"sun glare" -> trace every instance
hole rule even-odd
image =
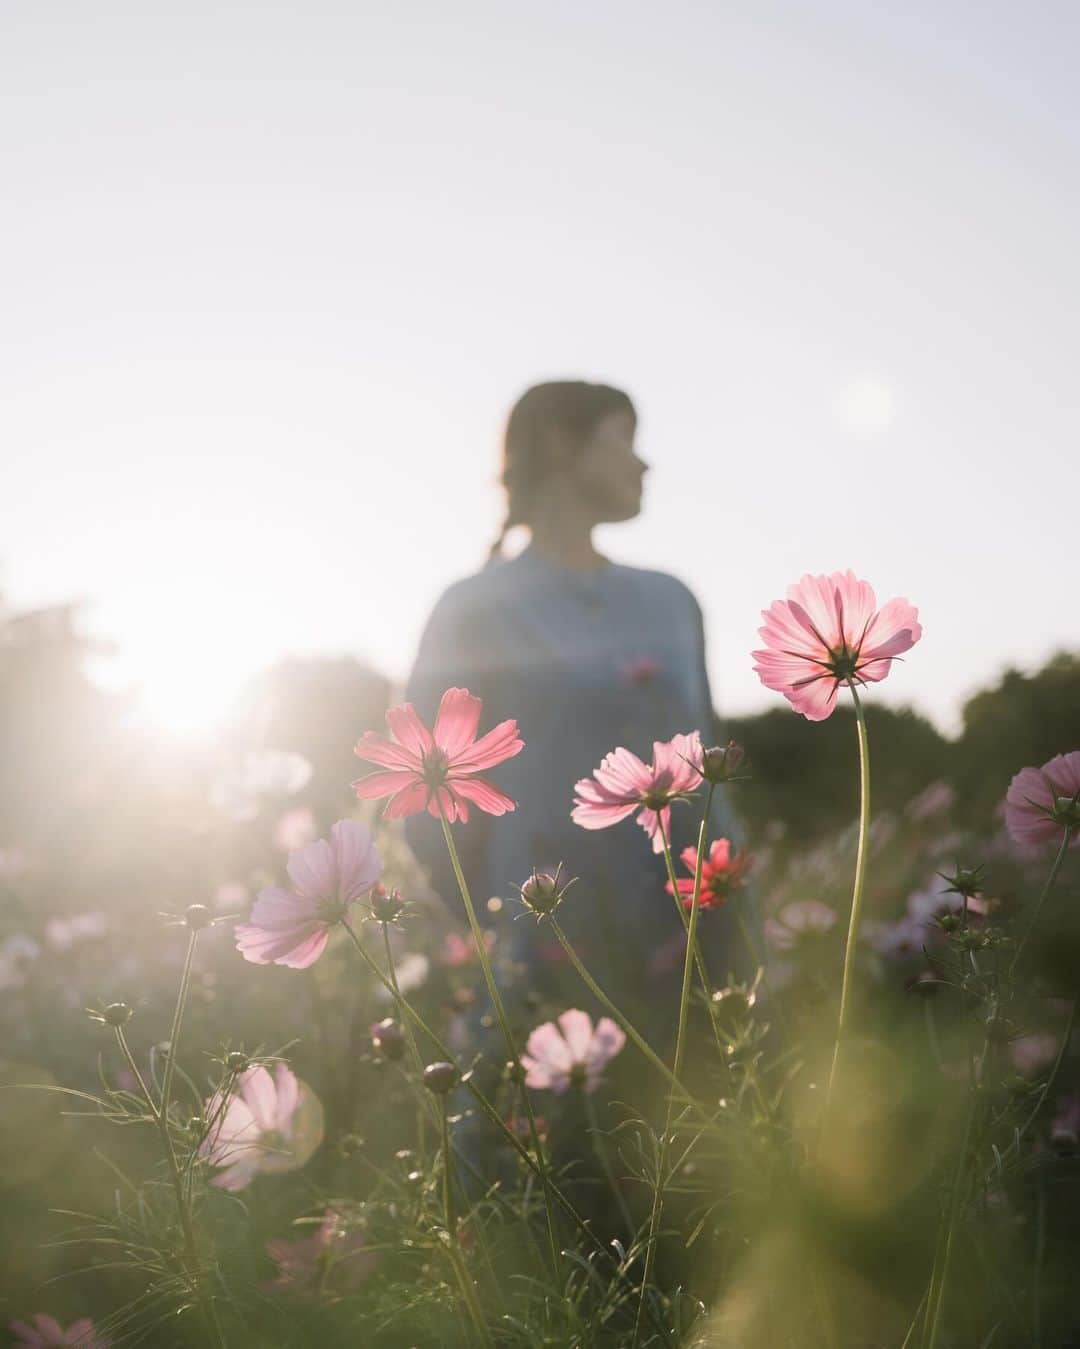
[[[115,636],[117,650],[98,675],[110,687],[126,691],[131,697],[132,714],[139,723],[174,733],[211,732],[227,718],[245,684],[278,655],[269,615],[258,614],[229,594],[183,587],[183,594],[155,595],[153,604],[130,603],[123,613],[110,612],[107,629]]]

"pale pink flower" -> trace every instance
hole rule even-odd
[[[226,1096],[219,1091],[207,1103],[205,1114],[211,1126],[198,1151],[201,1158],[221,1170],[211,1183],[229,1191],[238,1191],[249,1185],[258,1173],[288,1172],[304,1165],[322,1140],[322,1107],[315,1096],[284,1063],[277,1063],[273,1075],[262,1065],[251,1066],[238,1076],[235,1089]]]
[[[795,710],[811,720],[824,720],[833,712],[839,687],[850,680],[856,684],[879,681],[889,673],[892,660],[912,647],[922,635],[916,609],[904,599],[894,598],[877,611],[873,588],[849,571],[817,576],[806,575],[788,590],[788,599],[774,602],[761,616],[766,620],[759,632],[765,647],[752,653],[757,663],[754,667],[764,685],[786,696]]]
[[[1005,800],[1005,819],[1010,836],[1025,849],[1034,850],[1048,844],[1060,844],[1065,827],[1074,831],[1070,846],[1075,847],[1080,843],[1080,750],[1056,756],[1038,769],[1031,767],[1024,768],[1012,778]]]
[[[32,1318],[33,1326],[18,1319],[9,1323],[9,1327],[16,1336],[12,1349],[69,1349],[76,1346],[80,1349],[108,1349],[112,1343],[111,1339],[97,1333],[90,1318],[81,1318],[71,1323],[65,1330],[56,1319],[49,1315],[39,1313]]]
[[[261,964],[272,963],[296,968],[308,968],[323,953],[331,928],[341,921],[350,905],[362,897],[378,880],[381,865],[369,827],[354,821],[339,821],[332,827],[330,840],[317,840],[290,855],[286,868],[294,888],[269,887],[259,891],[248,923],[236,925],[237,947],[248,961]]]
[[[576,799],[570,818],[583,828],[595,830],[614,825],[637,811],[637,821],[652,841],[654,852],[663,852],[663,838],[670,839],[670,804],[674,799],[696,789],[703,780],[697,764],[703,762],[699,731],[676,735],[670,742],[654,742],[652,764],[647,764],[622,746],[607,754],[591,778],[580,779],[575,786]]]
[[[728,838],[719,838],[714,841],[703,858],[699,902],[699,907],[704,910],[720,907],[725,904],[731,892],[742,886],[752,861],[750,855],[744,851],[734,851]],[[680,854],[681,861],[691,874],[689,878],[677,878],[678,892],[685,908],[692,908],[697,855],[695,846],[687,846]],[[670,880],[665,887],[669,895],[673,893]]]
[[[429,730],[409,703],[389,709],[385,717],[393,739],[366,731],[355,748],[356,756],[383,769],[352,783],[359,799],[390,798],[383,813],[389,819],[427,811],[437,819],[442,812],[448,822],[467,821],[469,802],[491,815],[501,815],[516,808],[510,797],[478,773],[517,755],[524,746],[515,720],[505,720],[483,736],[477,738],[482,701],[464,688],[449,688],[442,696],[433,729]]]
[[[559,1094],[566,1092],[572,1084],[589,1092],[595,1091],[606,1066],[625,1046],[625,1033],[610,1018],[601,1017],[594,1028],[591,1018],[584,1011],[571,1009],[561,1014],[556,1023],[548,1022],[537,1027],[530,1033],[521,1062],[526,1071],[526,1085],[534,1088],[550,1089]]]
[[[471,933],[466,937],[452,930],[445,936],[440,962],[445,966],[456,968],[475,963],[478,959],[476,942]],[[484,930],[483,937],[486,954],[490,954],[496,941],[496,933],[491,930]]]
[[[315,840],[318,835],[318,828],[314,813],[310,806],[297,806],[284,813],[278,820],[274,829],[274,846],[287,853],[294,851]]]
[[[273,1240],[267,1243],[267,1252],[278,1267],[277,1278],[267,1286],[269,1290],[287,1291],[299,1295],[317,1296],[328,1293],[338,1295],[354,1291],[372,1274],[377,1258],[368,1250],[362,1233],[349,1231],[337,1213],[327,1209],[322,1224],[310,1235],[295,1241]]]
[[[835,926],[837,916],[834,910],[820,901],[809,899],[786,904],[773,916],[767,918],[763,926],[766,939],[775,950],[786,952],[792,950],[803,938],[824,936]]]
[[[1060,1044],[1060,1037],[1050,1033],[1042,1032],[1023,1036],[1009,1042],[1008,1051],[1011,1062],[1018,1072],[1025,1076],[1033,1076],[1055,1061]]]

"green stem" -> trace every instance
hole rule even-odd
[[[470,1073],[464,1071],[453,1052],[426,1020],[401,993],[394,994],[393,986],[366,949],[347,920],[342,917],[341,924],[370,972],[394,998],[402,1016],[411,1018],[418,1030],[428,1037],[442,1059],[452,1064],[461,1076],[462,1085],[468,1090],[484,1115],[534,1176],[541,1178],[540,1168],[528,1149],[507,1125],[498,1111],[476,1084]],[[553,1181],[551,1187],[552,1196],[586,1242],[610,1263],[617,1278],[629,1286],[629,1281],[615,1256],[593,1231],[574,1205]],[[655,1328],[668,1339],[666,1329],[650,1312]]]
[[[447,1100],[444,1095],[441,1105],[441,1122],[444,1219],[447,1235],[448,1253],[472,1322],[483,1344],[493,1347],[493,1341],[486,1325],[473,1283],[459,1246],[453,1204],[453,1186],[452,1153],[450,1143]]]
[[[677,1078],[639,1032],[604,991],[589,972],[552,914],[547,917],[553,932],[574,968],[595,998],[616,1020],[628,1037],[649,1061],[668,1081],[685,1101],[698,1113],[711,1122],[711,1117]]]
[[[822,1118],[823,1124],[827,1121],[838,1069],[842,1044],[847,1028],[853,985],[864,889],[870,814],[870,766],[868,737],[864,710],[853,679],[849,681],[857,723],[860,772],[860,804],[859,831],[852,901],[844,959],[838,1023]]]
[[[420,1085],[424,1069],[424,1064],[419,1051],[412,1025],[408,1018],[402,1018],[402,1028],[405,1035],[416,1078],[418,1091],[428,1095]],[[395,1000],[401,999],[387,923],[381,923],[387,966],[387,971]],[[424,1124],[426,1103],[422,1096],[417,1097],[417,1130],[419,1154],[422,1161],[426,1156],[426,1141]]]
[[[581,1092],[586,1116],[593,1139],[594,1149],[619,1209],[624,1225],[627,1239],[631,1240],[634,1236],[635,1226],[612,1166],[605,1140],[603,1139],[590,1093],[583,1088]]]
[[[200,1308],[207,1331],[213,1343],[224,1349],[225,1342],[212,1301],[205,1292],[201,1277],[199,1254],[189,1206],[184,1190],[183,1181],[166,1115],[155,1103],[127,1042],[122,1026],[116,1026],[114,1030],[120,1051],[139,1087],[159,1134],[174,1193],[182,1235],[186,1271]],[[197,934],[192,930],[189,957]],[[190,974],[190,957],[185,966],[185,974]],[[178,1028],[178,1019],[174,1018],[174,1029]],[[170,1050],[169,1062],[173,1058]]]
[[[446,816],[439,800],[439,814],[444,837],[457,883],[463,900],[486,985],[501,1026],[515,1079],[518,1083],[529,1124],[531,1142],[537,1159],[544,1198],[552,1268],[557,1271],[559,1263],[559,1243],[557,1237],[547,1161],[543,1149],[529,1093],[520,1076],[519,1055],[503,1002],[496,983],[483,935]]]
[[[198,928],[192,927],[189,932],[189,939],[170,1033],[169,1048],[162,1081],[161,1102],[161,1112],[167,1121],[171,1100],[171,1090],[183,1017],[186,1005],[194,956],[198,935]]]
[[[1035,905],[1028,925],[1010,964],[1008,974],[1012,975],[1028,940],[1036,927],[1042,908],[1058,874],[1073,832],[1066,828],[1049,874]]]
[[[695,963],[697,925],[700,911],[700,899],[703,864],[714,786],[710,784],[699,829],[691,906],[687,931],[687,948],[685,956],[672,1075],[677,1082],[681,1076],[693,970]],[[642,1319],[654,1271],[665,1188],[668,1151],[673,1125],[675,1097],[669,1097],[663,1134],[660,1141],[656,1181],[650,1218],[645,1267],[636,1317],[633,1343],[635,1348],[639,1343]],[[676,902],[681,906],[677,884],[673,884]],[[665,853],[670,859],[670,850],[665,839]]]

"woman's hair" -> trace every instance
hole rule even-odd
[[[636,412],[629,395],[611,386],[580,381],[553,381],[532,386],[518,400],[512,409],[505,429],[501,481],[507,495],[507,512],[498,537],[491,548],[491,556],[497,556],[509,531],[527,521],[537,490],[551,472],[549,431],[553,429],[566,433],[577,444],[583,444],[597,424],[612,411],[626,411],[636,420]]]

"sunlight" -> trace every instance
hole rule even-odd
[[[894,421],[896,410],[896,400],[893,388],[882,379],[872,376],[865,376],[852,381],[840,393],[835,404],[835,412],[838,419],[851,433],[863,438],[871,438],[888,430]]]
[[[248,596],[238,596],[197,578],[147,593],[129,594],[123,606],[110,606],[107,629],[116,636],[117,650],[98,670],[101,683],[132,694],[132,714],[139,723],[179,734],[213,730],[225,720],[245,684],[278,655],[273,617],[266,606]]]

